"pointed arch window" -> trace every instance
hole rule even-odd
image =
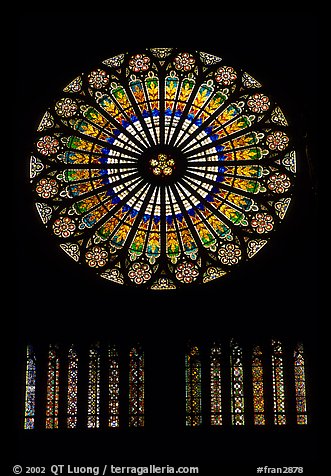
[[[244,410],[244,392],[243,377],[244,379],[243,370],[243,354],[242,349],[236,342],[232,341],[231,344],[230,365],[231,373],[231,417],[233,425],[245,425]]]
[[[76,349],[72,346],[71,346],[68,353],[68,376],[67,399],[67,428],[76,428],[77,424],[78,402],[78,355]]]
[[[221,392],[222,388],[221,383],[221,345],[215,344],[211,347],[210,354],[210,393],[211,421],[211,425],[222,425],[222,396]]]
[[[272,369],[273,391],[273,398],[274,420],[275,425],[282,425],[286,424],[285,399],[285,391],[284,372],[283,349],[282,343],[278,340],[272,340]]]
[[[88,411],[87,428],[99,428],[100,424],[100,351],[98,343],[97,345],[91,346],[89,350],[89,370],[88,393]]]
[[[50,345],[48,355],[47,387],[46,404],[46,429],[53,429],[58,428],[59,424],[58,418],[59,412],[59,383],[60,361],[58,353],[58,347]]]
[[[186,394],[186,426],[191,426],[193,427],[201,425],[202,421],[201,385],[201,362],[199,350],[197,346],[190,346],[185,356],[185,372]]]
[[[294,351],[294,372],[295,384],[296,406],[296,416],[297,424],[307,424],[308,420],[307,413],[306,390],[305,377],[305,370],[304,351],[302,343],[299,343],[296,347]]]
[[[119,427],[119,358],[118,353],[115,346],[109,346],[108,349],[109,376],[108,386],[109,392],[109,414],[108,427]]]
[[[254,422],[255,425],[265,425],[265,419],[264,396],[263,369],[262,356],[262,351],[259,345],[253,348],[252,363],[252,374],[253,396],[253,400]]]
[[[129,427],[140,427],[144,426],[144,358],[144,354],[140,346],[135,346],[130,350],[129,357]]]
[[[25,388],[25,400],[24,423],[24,429],[34,429],[35,425],[35,417],[36,383],[36,359],[34,351],[32,346],[28,344],[26,355],[26,365]]]

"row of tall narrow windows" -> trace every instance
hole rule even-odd
[[[243,348],[232,340],[228,352],[223,355],[221,344],[213,344],[210,348],[201,350],[198,346],[189,345],[185,354],[185,383],[186,427],[197,427],[205,423],[215,426],[223,426],[226,409],[223,404],[226,390],[230,391],[230,419],[232,425],[245,425],[247,412],[253,413],[253,425],[265,425],[271,422],[266,415],[266,378],[270,377],[272,384],[272,415],[274,425],[285,425],[287,421],[286,387],[288,383],[284,374],[284,357],[282,341],[271,340],[271,358],[266,359],[262,347],[257,345],[253,347],[249,364],[243,360]],[[50,345],[48,350],[47,361],[47,379],[45,397],[45,405],[42,404],[43,418],[37,421],[43,421],[46,429],[59,428],[59,400],[65,409],[65,427],[69,429],[77,428],[79,418],[84,418],[86,428],[101,428],[101,412],[107,411],[107,427],[114,428],[121,426],[120,399],[121,388],[120,372],[122,372],[118,351],[115,346],[108,345],[105,356],[99,345],[90,346],[88,353],[87,385],[79,388],[79,382],[82,372],[79,362],[80,357],[74,344],[68,348],[65,364],[60,364],[59,347]],[[126,411],[129,427],[143,427],[145,423],[145,387],[144,350],[138,344],[129,350],[125,390],[128,394],[126,400]],[[301,342],[294,347],[291,362],[291,385],[294,389],[294,411],[297,424],[304,425],[308,423],[304,350]],[[25,405],[24,412],[24,429],[36,429],[36,398],[38,387],[37,375],[39,367],[39,362],[32,346],[28,344],[26,358]],[[87,394],[87,403],[84,416],[79,409],[79,401],[83,389]],[[106,359],[106,376],[101,370],[102,359]],[[249,382],[251,399],[246,398],[247,382]],[[65,388],[60,391],[60,372],[64,373],[61,382]],[[208,405],[208,412],[204,411],[203,405]],[[205,417],[209,422],[202,422]]]
[[[278,425],[285,425],[287,421],[286,388],[287,384],[285,380],[283,346],[279,340],[271,340],[271,360],[267,363],[261,347],[257,345],[253,347],[249,366],[243,359],[243,348],[232,340],[230,346],[229,366],[226,365],[227,356],[223,356],[221,345],[215,344],[210,348],[207,365],[203,365],[204,371],[208,372],[209,388],[209,395],[204,397],[208,399],[210,424],[214,426],[223,425],[223,379],[229,383],[231,421],[232,425],[245,425],[245,414],[247,413],[245,393],[247,386],[244,381],[249,382],[252,407],[249,412],[253,414],[253,425],[263,425],[267,424],[266,413],[266,391],[265,386],[266,374],[271,374],[272,384],[273,424]],[[202,390],[202,361],[198,346],[191,346],[185,357],[186,419],[186,426],[200,426],[202,422],[203,410],[202,404],[204,396]],[[295,400],[295,416],[297,425],[308,424],[305,367],[303,343],[298,343],[293,352],[290,373],[294,384]],[[225,368],[228,375],[224,372]]]

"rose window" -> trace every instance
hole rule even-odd
[[[133,53],[125,53],[106,59],[99,65],[72,79],[46,110],[36,132],[30,164],[30,174],[36,207],[41,219],[63,251],[78,263],[110,282],[156,290],[167,290],[219,280],[236,270],[268,244],[284,218],[290,205],[296,173],[296,154],[287,119],[282,109],[264,86],[247,72],[217,56],[208,53],[167,48],[153,48]]]

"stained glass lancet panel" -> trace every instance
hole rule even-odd
[[[46,429],[53,429],[58,428],[59,400],[59,383],[60,361],[58,353],[58,347],[50,345],[48,355],[47,387],[46,404]]]
[[[77,424],[78,404],[77,397],[78,399],[78,355],[76,349],[72,346],[71,346],[68,353],[68,376],[67,399],[67,428],[76,428]]]
[[[236,342],[232,341],[231,344],[230,365],[231,373],[231,420],[233,425],[245,425],[244,410],[244,397],[243,374],[243,354],[242,349]]]
[[[36,360],[33,348],[31,345],[27,345],[26,362],[26,366],[25,389],[25,400],[24,423],[24,429],[35,429],[35,417],[36,383]]]
[[[88,390],[88,409],[87,428],[99,428],[100,422],[100,355],[100,350],[98,345],[92,345],[89,350],[89,367]]]
[[[265,419],[264,396],[263,369],[262,356],[262,351],[260,346],[255,346],[253,350],[252,361],[252,374],[253,396],[254,425],[265,425]]]
[[[306,393],[305,370],[304,353],[303,344],[299,343],[296,347],[294,351],[294,372],[295,384],[296,406],[296,416],[297,424],[308,424],[307,410]]]
[[[190,346],[185,356],[185,373],[186,395],[186,426],[196,427],[202,424],[202,413],[201,390],[201,361],[198,346]]]
[[[222,400],[221,389],[222,391],[221,382],[221,349],[220,345],[214,344],[211,349],[210,354],[210,396],[211,418],[210,416],[211,425],[222,425]]]
[[[144,353],[140,346],[135,346],[130,350],[129,357],[129,426],[134,427],[140,427],[144,426],[144,377]]]
[[[108,384],[109,392],[109,418],[108,423],[109,427],[119,427],[119,359],[117,349],[113,346],[109,346],[108,349],[109,375],[109,380]]]
[[[274,420],[275,425],[281,425],[286,424],[285,401],[285,392],[284,371],[283,352],[283,348],[282,343],[278,340],[272,340],[272,368],[273,390],[273,398]]]

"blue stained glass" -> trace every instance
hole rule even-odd
[[[158,224],[160,220],[160,216],[156,215],[153,217],[153,219],[156,225],[157,224]]]
[[[146,118],[150,117],[150,113],[146,110],[144,110],[142,114],[143,117]]]
[[[172,110],[168,107],[165,111],[165,115],[167,116],[171,116],[172,114]]]
[[[203,204],[201,203],[200,202],[197,206],[198,209],[200,210],[204,210],[205,208]]]
[[[137,116],[133,115],[134,116],[130,116],[132,117],[130,118],[133,123],[137,122],[138,120]]]
[[[217,141],[219,138],[217,134],[213,135],[211,135],[209,136],[212,141]]]
[[[130,214],[132,218],[136,216],[137,216],[138,212],[137,210],[133,209],[132,209],[130,213]]]
[[[182,113],[182,111],[178,110],[175,112],[175,116],[177,117],[181,117]]]
[[[125,128],[127,128],[130,124],[128,121],[122,120],[122,126]]]
[[[143,220],[145,223],[149,220],[151,216],[149,214],[145,214],[144,216],[143,214]]]
[[[102,148],[101,152],[106,155],[109,155],[110,151],[110,149],[106,148]],[[100,160],[102,163],[107,162],[107,159],[102,157],[101,156]]]
[[[217,152],[220,152],[224,150],[224,147],[220,145],[218,145],[215,147]]]
[[[120,202],[120,198],[116,196],[112,199],[112,203],[114,204],[118,204]]]
[[[172,224],[173,218],[171,215],[168,215],[166,218],[167,223],[170,225]]]
[[[181,213],[177,214],[176,215],[176,219],[180,221],[181,223],[183,219],[183,214]]]
[[[188,210],[188,214],[191,216],[195,216],[195,211],[192,207],[192,209]]]
[[[198,125],[196,126],[201,126],[203,122],[201,118],[196,119],[194,120],[194,124]]]
[[[152,114],[154,117],[158,117],[159,115],[159,110],[157,109],[153,109]]]

